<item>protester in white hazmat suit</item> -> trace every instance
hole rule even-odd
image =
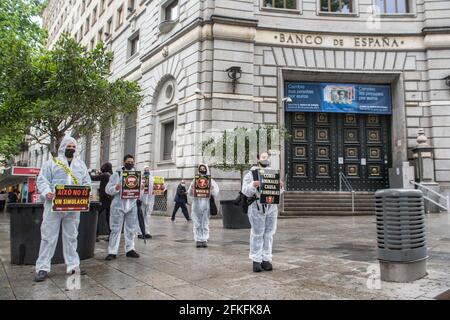
[[[262,152],[258,158],[258,166],[252,167],[250,171],[244,176],[242,189],[242,193],[249,198],[256,196],[257,199],[248,207],[248,215],[251,226],[250,241],[250,250],[249,257],[253,262],[253,272],[260,272],[263,270],[269,271],[273,269],[272,264],[272,253],[273,235],[275,234],[277,226],[278,205],[274,204],[261,204],[259,198],[259,181],[254,181],[254,179],[252,171],[260,169],[270,169],[270,163],[268,160],[269,156],[267,152]],[[281,193],[284,185],[281,182]]]
[[[53,158],[44,163],[37,179],[37,187],[40,194],[45,197],[43,220],[41,226],[41,241],[40,245],[39,256],[36,262],[36,276],[35,281],[39,282],[45,280],[51,268],[51,260],[54,254],[57,244],[60,228],[62,225],[62,233],[63,251],[66,268],[67,273],[72,274],[76,272],[84,273],[79,268],[80,263],[79,256],[77,252],[77,245],[78,229],[80,218],[80,212],[52,212],[52,200],[55,196],[55,185],[70,185],[91,186],[91,180],[87,169],[85,163],[75,156],[77,145],[76,139],[66,135],[62,141],[59,148],[57,158]]]
[[[139,254],[135,250],[134,238],[136,233],[136,225],[138,220],[137,215],[137,199],[121,199],[122,177],[122,171],[134,171],[134,158],[131,154],[124,157],[124,166],[117,169],[111,177],[105,189],[106,193],[113,197],[111,204],[110,215],[110,225],[111,231],[109,239],[108,254],[105,260],[111,260],[116,258],[119,249],[122,227],[124,224],[125,249],[126,257],[139,258]]]
[[[150,227],[150,217],[153,211],[155,197],[153,194],[153,175],[148,166],[145,166],[142,178],[144,182],[144,177],[147,177],[149,181],[148,191],[146,194],[143,189],[141,193],[140,202],[141,200],[141,207],[143,214],[144,218],[145,230],[145,235],[142,235],[138,224],[138,234],[139,234],[138,238],[143,239],[144,237],[148,239],[152,238],[149,227]]]
[[[194,239],[195,239],[197,248],[202,247],[207,247],[207,242],[209,238],[209,229],[210,207],[210,198],[204,198],[194,197],[195,183],[195,178],[191,183],[188,190],[188,194],[192,199],[192,212],[191,214],[193,222]],[[219,192],[219,188],[216,182],[211,178],[210,185],[210,193],[213,197],[217,196]],[[205,164],[200,164],[198,168],[198,175],[206,175],[210,174],[209,167]]]

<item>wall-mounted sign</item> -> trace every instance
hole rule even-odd
[[[40,168],[28,167],[21,167],[13,166],[12,169],[12,175],[15,176],[38,176],[40,171]]]
[[[285,82],[285,92],[293,101],[286,104],[286,112],[330,112],[378,114],[392,114],[390,85],[375,85],[355,84],[333,83],[297,82]]]

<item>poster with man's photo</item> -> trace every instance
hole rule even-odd
[[[138,199],[140,198],[141,186],[141,172],[139,171],[123,171],[122,174],[122,182],[121,195],[121,199]]]

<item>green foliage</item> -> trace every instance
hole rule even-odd
[[[26,126],[24,121],[24,116],[31,107],[34,91],[30,86],[29,80],[32,73],[32,57],[39,53],[46,35],[37,22],[36,17],[42,9],[43,1],[37,0],[1,0],[0,5],[0,156],[5,161],[19,152],[18,144],[22,141],[26,132]]]
[[[113,58],[112,54],[107,52],[105,48],[101,42],[93,51],[88,51],[65,33],[57,43],[52,51],[47,51],[38,58],[34,63],[33,81],[39,90],[38,98],[32,111],[30,124],[34,131],[33,135],[36,139],[43,135],[49,135],[52,139],[50,146],[52,151],[55,152],[66,131],[71,129],[82,135],[92,133],[96,125],[105,126],[109,123],[116,123],[119,114],[135,112],[142,101],[141,89],[137,83],[121,80],[107,81],[110,74],[109,66]]]
[[[270,126],[270,125],[254,129],[250,129],[241,127],[237,127],[232,131],[226,131],[218,137],[210,137],[204,140],[201,145],[202,156],[206,158],[212,167],[227,171],[240,171],[241,183],[244,171],[249,170],[252,165],[256,163],[256,158],[259,153],[265,151],[279,147],[285,139],[290,139],[290,135],[286,129],[282,127]]]

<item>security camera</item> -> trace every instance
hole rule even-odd
[[[293,100],[289,97],[286,97],[281,100],[284,102],[291,103],[292,101]]]
[[[198,87],[195,89],[195,93],[197,94],[201,94],[202,93],[200,89]]]

